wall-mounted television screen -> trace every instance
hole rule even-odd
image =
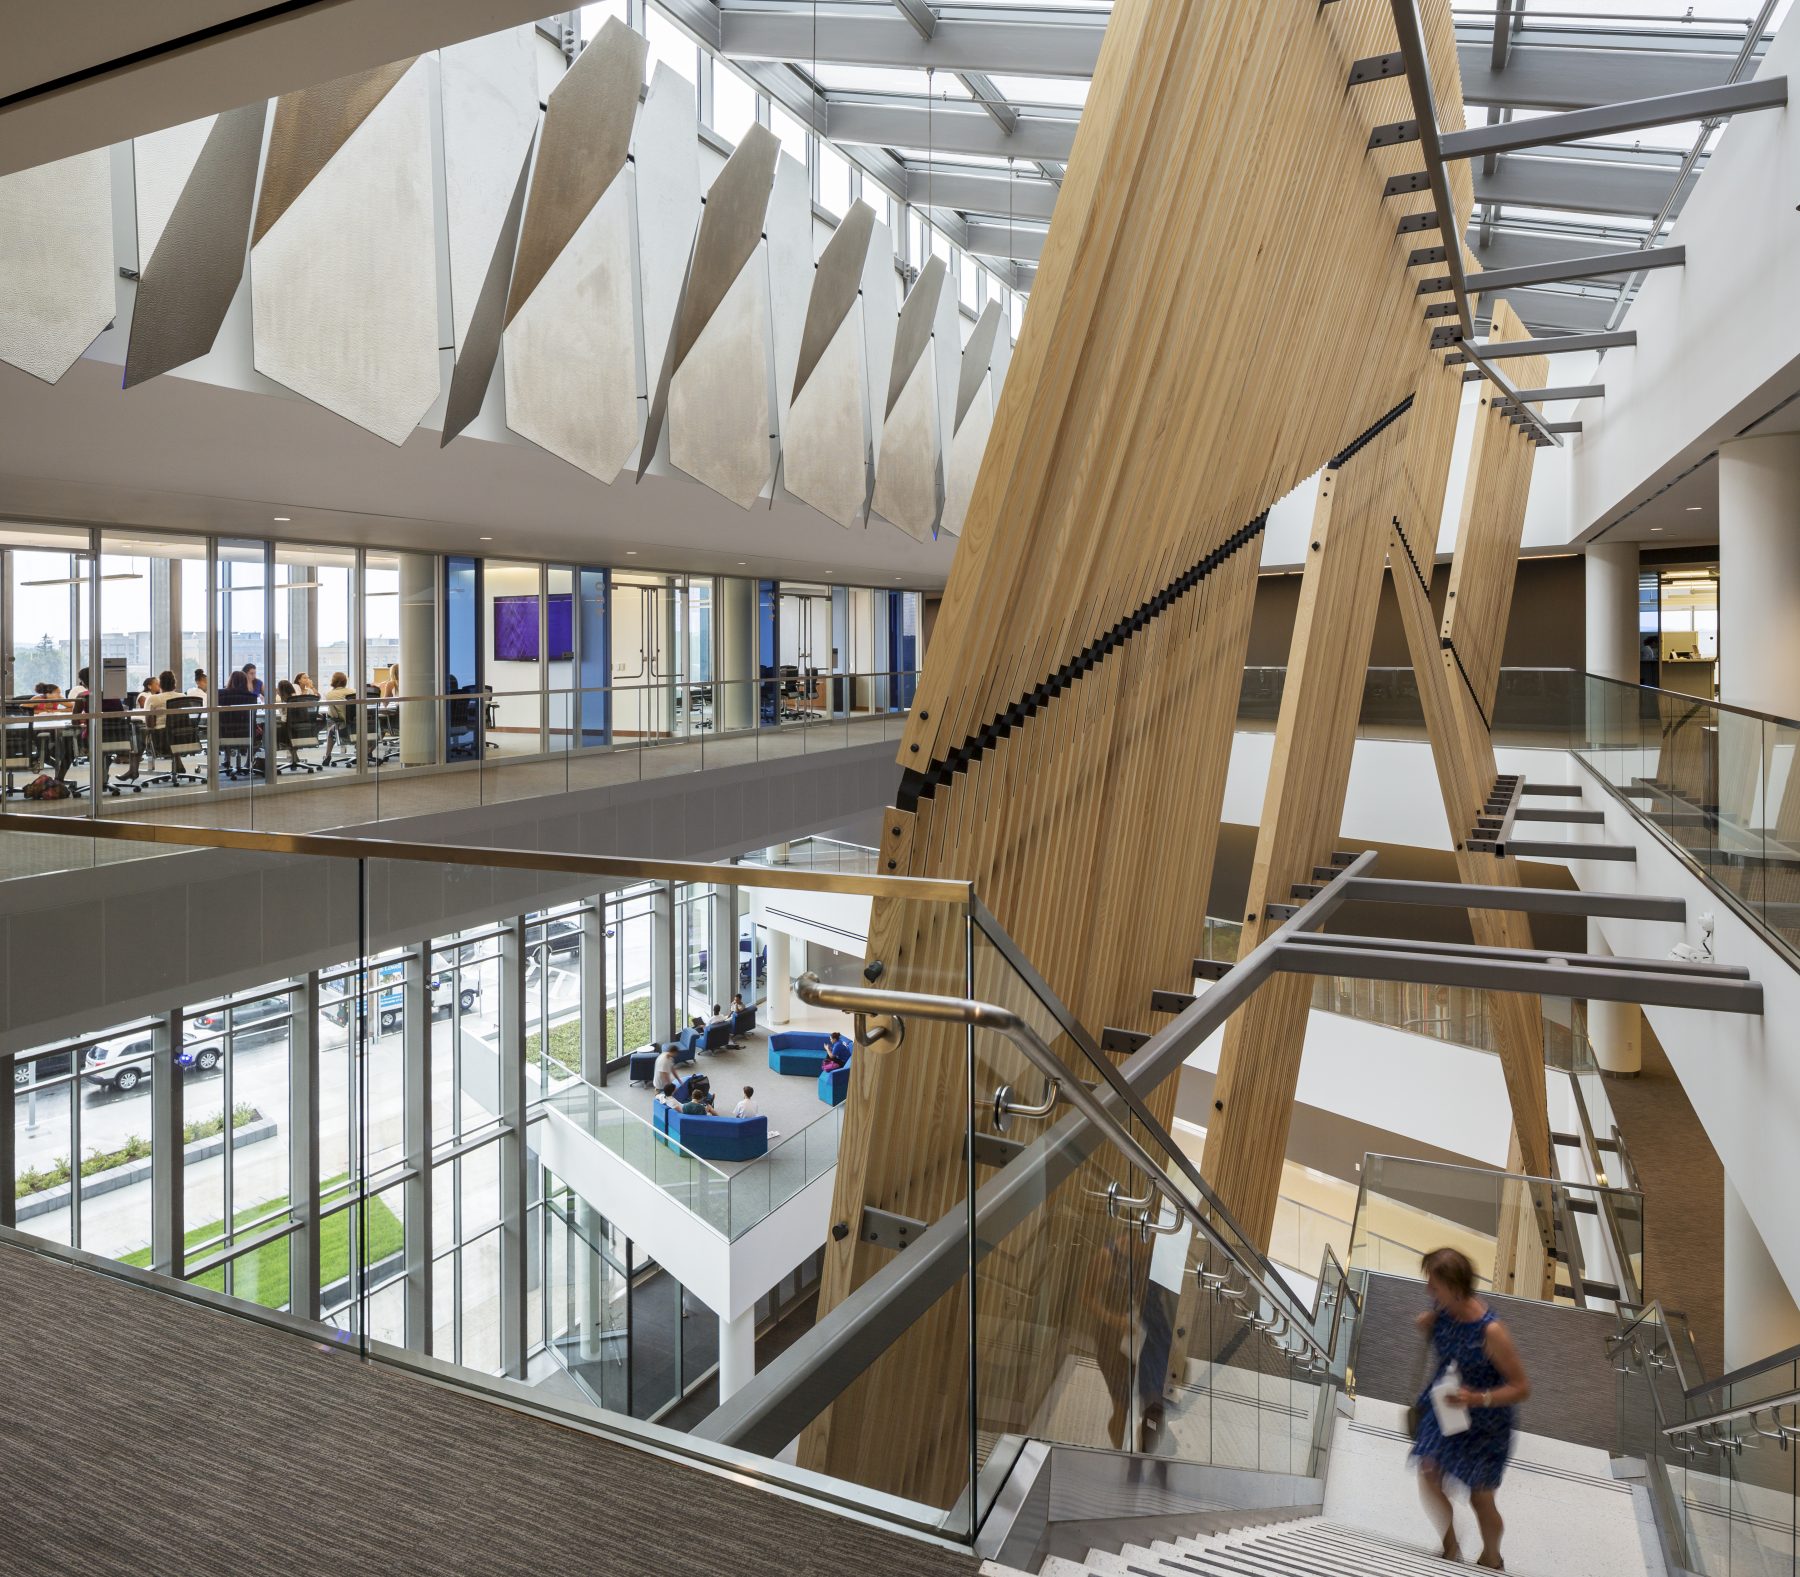
[[[495,596],[493,603],[494,631],[494,656],[497,661],[537,662],[541,660],[539,645],[539,598],[534,595]],[[567,661],[573,658],[573,597],[571,593],[560,593],[549,596],[547,612],[547,631],[550,661]]]

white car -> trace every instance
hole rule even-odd
[[[88,1048],[84,1060],[83,1075],[92,1082],[119,1093],[128,1093],[150,1076],[151,1066],[145,1055],[154,1049],[154,1041],[148,1036],[124,1041],[103,1042]],[[215,1070],[223,1059],[219,1045],[208,1043],[195,1047],[185,1047],[174,1059],[174,1065],[190,1073],[205,1073]]]

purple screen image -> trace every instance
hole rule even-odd
[[[539,599],[532,594],[494,597],[494,655],[496,660],[533,662],[540,661],[538,634]],[[573,619],[572,594],[551,594],[548,607],[548,638],[551,661],[570,660],[573,655]]]

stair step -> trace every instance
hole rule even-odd
[[[1166,1013],[1180,1013],[1193,1004],[1196,999],[1193,993],[1158,990],[1152,993],[1151,1007],[1152,1011]]]
[[[1142,1047],[1150,1038],[1148,1034],[1115,1027],[1108,1027],[1103,1030],[1100,1049],[1108,1053],[1129,1055]]]
[[[1234,961],[1196,957],[1193,961],[1193,977],[1198,980],[1216,981],[1221,979],[1235,966]]]

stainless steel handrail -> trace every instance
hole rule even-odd
[[[1284,1286],[1280,1296],[1269,1285],[1261,1266],[1245,1261],[1218,1231],[1207,1214],[1171,1181],[1155,1157],[1114,1116],[1108,1105],[1080,1080],[1068,1077],[1068,1070],[1025,1020],[1010,1009],[976,1000],[871,988],[827,985],[809,971],[796,981],[796,992],[807,1004],[852,1013],[915,1016],[995,1031],[1009,1040],[1144,1178],[1147,1183],[1220,1250],[1243,1278],[1276,1310],[1286,1312],[1284,1305],[1298,1303]],[[1331,1357],[1310,1333],[1295,1324],[1307,1348],[1328,1365]],[[1164,1135],[1169,1146],[1174,1147],[1173,1137]]]

